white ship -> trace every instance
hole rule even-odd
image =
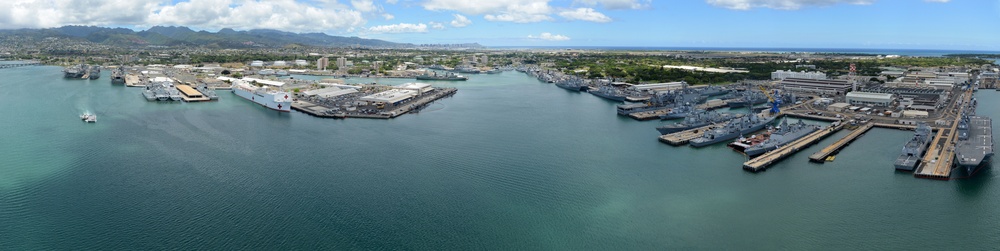
[[[289,112],[291,108],[292,96],[290,93],[276,89],[267,85],[258,86],[241,79],[237,79],[232,81],[233,86],[231,91],[235,94],[243,98],[271,109],[283,112]]]

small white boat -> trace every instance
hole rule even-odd
[[[83,113],[85,114],[80,115],[81,120],[82,120],[89,123],[96,123],[97,118],[95,114]]]

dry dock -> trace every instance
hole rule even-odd
[[[867,123],[859,127],[844,137],[830,145],[811,155],[809,159],[814,162],[819,162],[821,163],[825,161],[825,159],[835,152],[839,150],[865,133],[875,126],[873,123]],[[845,126],[841,123],[841,127]]]
[[[743,169],[748,171],[755,172],[766,170],[766,167],[816,143],[820,140],[825,138],[843,128],[843,123],[835,126],[830,127],[819,130],[779,148],[768,152],[748,161],[743,164]]]
[[[659,136],[659,141],[672,145],[677,146],[687,144],[691,140],[702,136],[704,132],[713,129],[714,129],[722,124],[718,125],[710,125],[698,128],[683,131],[670,134],[664,135]]]

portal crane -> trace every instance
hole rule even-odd
[[[762,86],[758,86],[759,89],[767,96],[768,100],[768,101],[771,105],[770,112],[772,115],[776,115],[781,112],[780,111],[779,107],[781,103],[781,99],[777,99]],[[775,94],[776,96],[777,92],[775,89]]]

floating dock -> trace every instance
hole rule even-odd
[[[839,150],[865,133],[875,126],[873,123],[866,123],[839,140],[819,151],[813,154],[809,157],[810,161],[822,163],[825,162],[826,158],[835,152]],[[841,124],[840,127],[844,127],[844,124]]]
[[[710,125],[702,127],[687,130],[670,134],[664,135],[659,136],[659,141],[670,145],[677,146],[687,144],[691,140],[702,136],[706,131],[714,129],[723,125],[719,124],[720,125]]]
[[[764,171],[769,166],[799,151],[808,147],[842,129],[844,127],[843,123],[835,126],[825,128],[817,131],[772,151],[767,152],[755,158],[748,161],[743,164],[743,169],[748,171],[755,172]]]

